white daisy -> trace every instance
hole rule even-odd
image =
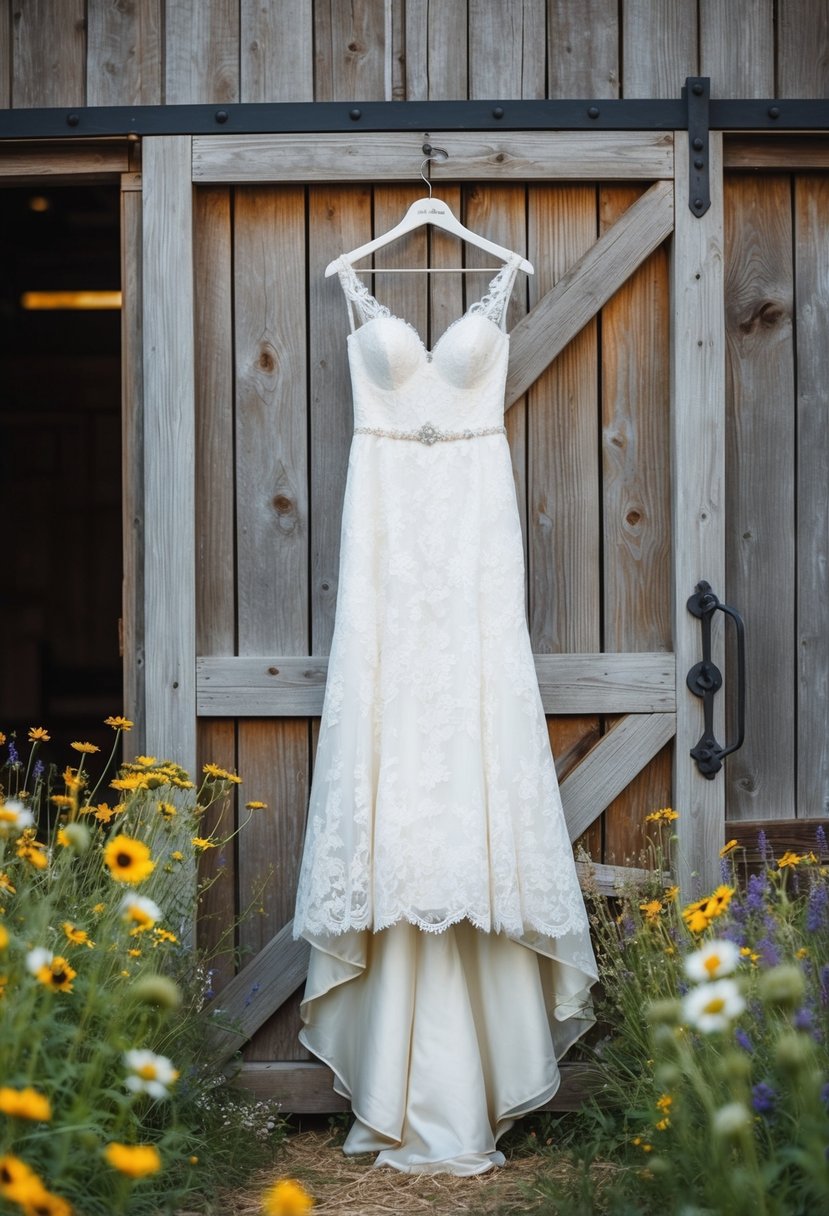
[[[50,950],[42,947],[37,947],[28,952],[25,960],[27,969],[34,975],[38,974],[42,967],[51,965],[54,955]]]
[[[10,799],[0,804],[0,835],[7,835],[11,831],[22,831],[26,828],[33,826],[35,822],[33,812],[17,799]]]
[[[725,978],[695,986],[686,993],[682,1001],[682,1020],[705,1033],[727,1029],[731,1021],[745,1009],[745,1002],[733,980]]]
[[[169,1096],[169,1088],[179,1076],[170,1059],[146,1049],[132,1049],[124,1053],[124,1061],[131,1074],[125,1080],[126,1087],[136,1093],[146,1093],[155,1098],[164,1098]]]
[[[123,919],[134,922],[143,928],[149,928],[163,917],[162,910],[153,900],[145,896],[129,893],[122,900],[120,907]]]
[[[694,981],[711,981],[732,973],[736,968],[740,960],[740,950],[734,942],[723,939],[714,939],[707,942],[699,949],[685,959],[684,967],[686,975]]]

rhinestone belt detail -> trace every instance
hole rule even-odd
[[[392,430],[376,427],[369,427],[363,426],[354,428],[354,434],[366,434],[397,439],[415,440],[428,445],[441,441],[447,441],[467,439],[493,434],[506,433],[505,425],[483,428],[468,428],[461,431],[443,431],[428,421],[413,431]]]

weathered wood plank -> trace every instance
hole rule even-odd
[[[795,180],[795,256],[797,380],[797,508],[797,584],[796,657],[799,678],[797,700],[797,814],[803,818],[829,814],[829,554],[829,308],[829,182],[825,175],[803,175]]]
[[[581,886],[592,890],[600,894],[611,896],[619,894],[626,884],[643,882],[652,879],[656,872],[646,868],[633,866],[601,864],[593,861],[587,862],[576,860],[575,865],[577,875]],[[666,886],[672,884],[673,876],[669,873],[664,873],[663,882]]]
[[[310,543],[311,648],[318,653],[328,653],[333,632],[338,584],[341,519],[349,449],[354,422],[346,343],[348,326],[346,302],[337,277],[324,279],[324,267],[337,255],[365,243],[371,236],[371,191],[361,186],[311,187],[308,206],[310,419],[309,431],[311,478]]]
[[[10,108],[11,104],[12,82],[12,40],[9,36],[0,40],[0,109]],[[5,31],[9,31],[11,27],[11,0],[0,0],[0,27]]]
[[[143,306],[145,505],[145,623],[147,750],[175,760],[191,771],[195,764],[195,500],[194,467],[195,430],[193,238],[190,136],[146,138],[143,142]]]
[[[820,848],[816,833],[819,826],[823,828],[824,838],[829,837],[829,819],[824,817],[771,820],[725,820],[723,844],[732,839],[736,839],[741,847],[745,849],[745,860],[752,864],[761,860],[759,845],[760,830],[765,834],[769,851],[779,858],[788,850],[804,855],[813,851],[825,865],[829,857],[829,851]]]
[[[604,306],[601,326],[603,503],[603,647],[611,651],[671,650],[671,556],[669,378],[669,285],[666,248],[656,249]],[[611,804],[604,817],[604,859],[611,862],[639,855],[648,834],[643,814],[671,803],[671,754],[668,746],[642,771]],[[610,228],[638,196],[642,188],[614,186],[600,189],[600,231]]]
[[[579,98],[616,98],[619,94],[620,77],[619,62],[620,37],[617,0],[548,0],[547,97],[556,99]]]
[[[387,0],[380,4],[375,0],[314,0],[315,101],[390,100],[390,74],[387,70],[386,54],[391,32],[391,9]]]
[[[160,0],[148,0],[135,4],[125,4],[120,0],[100,0],[87,6],[87,104],[91,106],[156,105],[162,102],[161,79],[162,45]]]
[[[622,32],[623,91],[625,98],[662,97],[678,97],[686,76],[698,74],[697,5],[692,3],[667,3],[662,0],[625,0],[622,12]]]
[[[741,177],[726,182],[726,335],[728,391],[726,446],[727,474],[726,599],[747,615],[750,640],[746,671],[748,726],[744,747],[730,758],[724,771],[729,814],[735,818],[776,818],[795,811],[795,582],[795,432],[791,194],[789,181],[784,176]],[[734,667],[730,662],[725,695],[733,717]]]
[[[712,98],[766,98],[775,96],[774,29],[775,14],[773,0],[743,0],[737,5],[731,0],[699,0],[699,74],[710,77]]]
[[[302,188],[241,188],[235,192],[234,288],[237,392],[236,424],[237,644],[241,656],[273,651],[301,652],[308,649],[308,505],[305,198]],[[261,892],[258,915],[240,925],[240,945],[257,952],[291,913],[307,802],[309,758],[308,728],[304,721],[258,721],[247,718],[238,725],[238,758],[246,796],[267,802],[269,809],[248,826],[239,860],[240,890]],[[259,1034],[249,1050],[266,1058],[291,1058],[298,1050],[295,1010],[288,1010]]]
[[[263,4],[261,0],[241,0],[241,102],[306,102],[314,100],[313,43],[313,0],[282,0],[277,4]]]
[[[164,6],[164,105],[235,102],[240,100],[239,75],[239,0],[177,0]]]
[[[428,4],[405,4],[405,38],[406,100],[465,100],[468,95],[468,30],[466,5],[455,0],[429,0]]]
[[[545,0],[514,0],[506,5],[486,0],[468,0],[469,46],[469,98],[543,98],[545,94]]]
[[[827,17],[825,0],[798,0],[797,4],[784,3],[777,5],[777,82],[776,95],[780,97],[797,97],[824,98],[829,96],[829,23]]]
[[[673,655],[658,652],[630,654],[539,654],[534,657],[542,701],[547,713],[629,713],[674,712],[675,702]],[[320,715],[327,671],[327,656],[287,656],[274,657],[200,657],[197,662],[198,684],[198,713],[203,716],[291,716]]]
[[[449,160],[432,165],[432,180],[450,179],[494,180],[498,179],[580,181],[594,178],[607,180],[662,179],[673,177],[673,135],[668,132],[575,132],[517,131],[496,134],[477,132],[432,132],[431,141],[449,151]]]
[[[124,759],[145,753],[144,572],[144,444],[142,298],[142,196],[134,175],[124,174],[120,197],[122,307],[121,311],[122,465],[122,559],[123,566],[122,633],[124,696],[124,714],[136,724],[124,738]]]
[[[293,941],[291,921],[259,949],[255,957],[205,1007],[206,1015],[215,1015],[216,1021],[209,1032],[216,1062],[221,1063],[247,1042],[288,999],[306,979],[310,946],[303,939]],[[222,1019],[233,1021],[234,1027],[221,1025]]]
[[[582,763],[561,783],[560,790],[571,841],[575,840],[610,804],[656,754],[676,733],[676,720],[673,714],[629,715],[616,724],[588,754]]]
[[[333,1090],[333,1073],[324,1065],[314,1062],[305,1065],[297,1065],[274,1063],[245,1063],[233,1082],[252,1092],[261,1100],[278,1099],[284,1112],[296,1114],[342,1112],[350,1110],[350,1102]],[[554,1097],[540,1109],[560,1111],[578,1110],[590,1094],[600,1095],[604,1082],[601,1070],[587,1063],[562,1061],[559,1065],[561,1083]]]
[[[598,432],[596,405],[598,393],[597,323],[594,318],[542,373],[529,390],[528,517],[528,617],[532,647],[540,655],[599,652],[601,623]],[[561,184],[530,188],[528,202],[529,238],[528,254],[537,271],[529,280],[530,302],[534,306],[591,246],[596,238],[596,197],[594,187]],[[597,716],[575,719],[556,716],[547,725],[560,777],[595,744],[600,729]],[[601,857],[601,823],[596,820],[578,842],[592,857]]]
[[[702,703],[685,688],[685,674],[700,659],[700,623],[687,612],[685,604],[700,579],[706,578],[715,588],[724,585],[725,504],[724,497],[725,393],[723,287],[722,137],[712,133],[710,148],[712,206],[703,218],[696,218],[684,203],[678,204],[671,260],[672,359],[671,366],[673,585],[673,638],[677,670],[677,740],[674,752],[674,803],[681,812],[677,825],[680,848],[678,879],[684,900],[697,893],[691,871],[699,870],[702,890],[716,884],[719,872],[717,850],[721,846],[724,811],[724,782],[704,779],[688,753],[703,733]],[[677,136],[677,180],[688,180],[688,141]],[[723,668],[723,650],[715,637],[713,660]],[[715,730],[722,731],[722,704],[715,710]]]
[[[724,165],[725,169],[777,170],[826,169],[829,165],[829,139],[822,135],[797,135],[773,136],[738,134],[724,137]]]
[[[86,71],[85,0],[29,0],[24,4],[14,4],[12,14],[12,75],[11,104],[16,108],[78,106],[86,105]]]
[[[510,365],[505,398],[510,404],[525,392],[551,361],[583,327],[650,253],[669,235],[673,227],[673,185],[667,182],[658,182],[622,216],[556,284],[518,325],[512,333]]]
[[[433,181],[500,180],[668,179],[673,177],[673,133],[664,132],[518,132],[499,133],[433,132],[431,142],[450,151],[450,160],[429,166]],[[285,182],[412,181],[422,161],[422,132],[366,132],[347,135],[305,134],[194,135],[193,173],[195,182]]]
[[[89,181],[117,183],[130,168],[128,143],[121,140],[97,140],[72,142],[26,141],[3,141],[0,145],[0,181],[5,186],[20,184],[53,184],[63,181],[79,184]]]

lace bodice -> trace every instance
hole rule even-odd
[[[452,323],[430,352],[412,323],[395,315],[369,291],[345,257],[339,260],[339,277],[348,303],[351,332],[348,339],[355,427],[414,431],[428,423],[456,431],[471,427],[495,427],[503,423],[503,396],[507,370],[509,341],[503,326],[520,256],[516,254],[494,275],[484,296],[470,305],[462,316]]]

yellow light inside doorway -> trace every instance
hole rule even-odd
[[[82,290],[78,291],[31,291],[23,293],[20,305],[26,310],[116,310],[121,308],[122,300],[122,292],[113,290]]]

